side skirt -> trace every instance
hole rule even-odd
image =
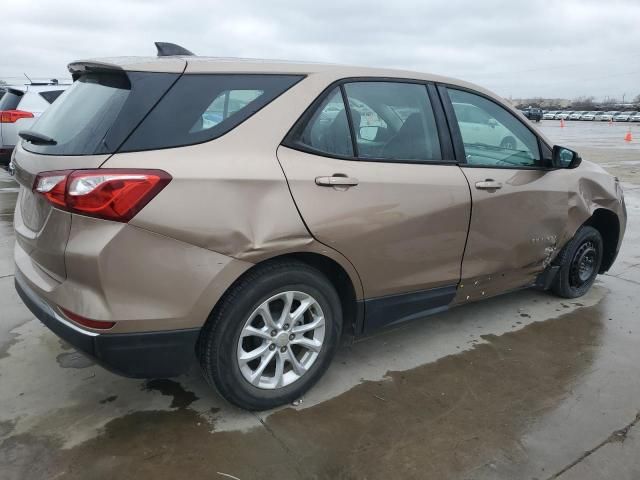
[[[456,294],[457,285],[452,285],[422,291],[374,298],[364,300],[364,311],[363,334],[368,334],[375,330],[422,317],[446,310]]]

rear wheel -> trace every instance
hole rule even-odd
[[[559,255],[557,262],[560,266],[560,270],[557,275],[552,286],[553,292],[562,297],[569,298],[574,298],[584,295],[593,284],[601,266],[603,250],[603,242],[600,233],[593,227],[586,226],[580,228],[574,237],[563,249]]]
[[[231,403],[249,410],[263,410],[290,402],[298,398],[314,384],[326,370],[338,345],[342,324],[342,314],[339,298],[334,288],[322,273],[307,265],[296,261],[267,263],[257,267],[233,286],[216,307],[201,334],[198,356],[206,378]]]

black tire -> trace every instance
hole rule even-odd
[[[500,144],[500,147],[505,149],[514,150],[516,149],[516,141],[514,137],[510,136],[505,136],[502,140]]]
[[[330,281],[318,270],[302,262],[289,260],[268,262],[253,269],[238,280],[221,299],[203,328],[198,345],[198,357],[206,380],[218,390],[223,397],[236,406],[249,410],[263,410],[289,403],[299,398],[320,379],[330,364],[340,340],[342,325],[342,311],[339,297]],[[274,389],[262,389],[251,384],[242,374],[236,358],[241,331],[247,319],[256,308],[273,295],[290,290],[299,291],[309,294],[319,303],[325,318],[325,334],[322,346],[314,363],[298,380],[286,386]]]
[[[601,266],[603,251],[603,240],[598,230],[589,226],[582,226],[562,250],[554,263],[561,267],[555,278],[551,289],[556,295],[566,298],[575,298],[584,295],[593,284]]]

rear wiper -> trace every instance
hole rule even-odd
[[[55,145],[58,143],[52,138],[37,132],[30,130],[22,130],[17,134],[22,138],[27,141],[37,145]]]

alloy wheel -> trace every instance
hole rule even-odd
[[[306,374],[315,362],[323,346],[325,334],[325,318],[319,303],[309,294],[298,291],[285,291],[272,296],[257,307],[247,319],[240,334],[237,347],[237,362],[243,376],[251,385],[263,389],[277,389],[292,384]]]

